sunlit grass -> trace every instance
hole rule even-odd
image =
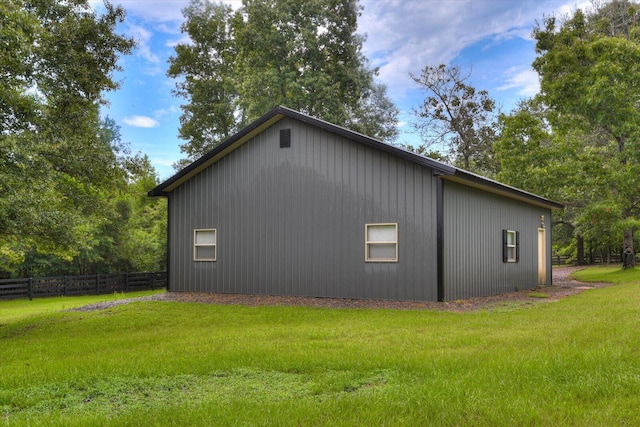
[[[588,282],[599,282],[619,284],[624,283],[630,283],[640,284],[640,267],[629,269],[623,269],[619,266],[612,266],[610,267],[601,267],[587,268],[574,272],[571,276],[577,280]]]
[[[622,282],[617,286],[591,290],[556,302],[521,309],[464,313],[362,309],[326,309],[302,307],[259,307],[223,306],[170,302],[140,302],[93,312],[57,312],[0,322],[0,423],[11,425],[532,425],[640,425],[640,385],[640,287]]]
[[[25,318],[36,315],[54,313],[60,311],[79,307],[90,304],[102,302],[107,302],[122,299],[156,294],[166,292],[163,290],[157,290],[155,291],[145,291],[125,293],[117,293],[101,295],[94,295],[67,297],[63,296],[43,298],[38,298],[31,300],[26,299],[4,300],[0,300],[0,324]]]

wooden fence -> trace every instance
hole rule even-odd
[[[167,280],[167,272],[153,272],[149,273],[135,273],[105,274],[74,276],[43,277],[14,279],[0,279],[0,299],[34,298],[39,297],[108,294],[116,292],[127,292],[159,289],[166,288]]]
[[[605,253],[605,255],[593,253],[594,254],[586,254],[584,258],[584,265],[607,264],[622,264],[622,258],[620,254],[611,254],[608,258]],[[552,265],[564,266],[565,265],[577,265],[576,261],[573,257],[564,255],[552,255]],[[635,261],[636,265],[640,265],[640,257],[636,255]]]

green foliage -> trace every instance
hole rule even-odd
[[[163,198],[147,198],[147,191],[157,185],[158,181],[152,168],[147,162],[147,171],[129,184],[127,193],[122,196],[121,204],[128,212],[128,218],[122,224],[122,238],[118,243],[117,253],[119,257],[129,263],[129,271],[162,271],[166,269],[167,244],[166,240],[167,232],[167,201]]]
[[[605,246],[612,246],[622,241],[622,237],[623,231],[620,226],[622,225],[620,219],[622,215],[622,209],[612,200],[607,201],[594,202],[582,209],[576,220],[576,231],[582,235],[587,241],[596,242],[600,245]],[[596,250],[603,248],[595,247]]]
[[[499,180],[535,193],[551,197],[559,177],[550,175],[551,163],[562,163],[565,157],[560,158],[556,152],[552,133],[546,118],[546,112],[538,100],[533,99],[519,103],[519,109],[508,115],[500,115],[499,122],[501,132],[494,144],[495,158],[501,164],[501,169],[497,176]]]
[[[37,18],[30,14],[22,7],[22,3],[11,0],[0,0],[0,39],[4,45],[0,52],[0,129],[3,133],[9,130],[22,129],[22,122],[33,117],[35,108],[35,96],[26,92],[29,87],[29,81],[23,78],[29,71],[28,65],[24,58],[31,56],[34,49],[34,45],[40,26]]]
[[[181,106],[183,113],[180,119],[181,125],[179,131],[179,136],[189,142],[180,148],[189,158],[194,159],[206,152],[211,145],[222,141],[233,134],[239,128],[235,116],[239,100],[239,93],[233,78],[237,50],[233,42],[234,22],[242,19],[238,14],[234,15],[231,7],[202,1],[193,1],[183,11],[185,21],[182,25],[182,32],[189,35],[191,43],[175,45],[176,56],[171,58],[167,74],[171,77],[184,77],[176,83],[175,94],[190,101]]]
[[[578,243],[570,245],[578,251],[583,238],[590,249],[610,253],[633,245],[633,235],[640,212],[636,178],[640,172],[640,112],[637,107],[637,100],[640,96],[640,40],[635,37],[639,28],[637,5],[623,0],[599,5],[597,10],[587,13],[579,10],[559,24],[555,17],[546,18],[534,31],[538,56],[532,65],[541,76],[541,93],[536,99],[521,104],[517,110],[501,118],[501,134],[494,146],[501,168],[498,178],[506,182],[560,201],[567,206],[565,212],[555,217],[556,221],[572,227]]]
[[[20,0],[1,0],[0,5],[0,31],[4,45],[0,53],[0,225],[0,276],[28,276],[101,272],[119,270],[162,268],[164,256],[163,201],[140,201],[140,195],[145,194],[142,185],[153,187],[155,174],[146,159],[129,155],[127,147],[120,139],[119,128],[111,118],[99,119],[99,107],[106,102],[102,94],[119,86],[111,77],[114,70],[121,70],[117,63],[120,54],[129,54],[135,42],[116,33],[115,28],[125,17],[124,9],[105,4],[106,13],[98,17],[87,1],[59,2],[51,0],[28,2]]]
[[[182,108],[180,136],[187,141],[180,149],[192,160],[207,152],[242,127],[277,105],[283,105],[377,138],[389,140],[395,138],[398,112],[386,95],[386,87],[373,81],[377,70],[372,70],[361,52],[363,38],[356,33],[359,8],[356,1],[248,0],[235,12],[228,6],[200,0],[193,0],[183,11],[185,17],[182,32],[188,34],[192,43],[176,45],[176,56],[171,58],[168,76],[182,79],[177,82],[175,93],[188,101]]]
[[[612,279],[620,285],[596,289],[557,302],[525,308],[464,313],[359,309],[320,309],[304,307],[252,307],[156,302],[137,303],[93,312],[56,312],[48,305],[45,313],[6,318],[4,308],[19,302],[0,302],[0,414],[8,425],[209,425],[213,423],[228,425],[423,425],[632,425],[639,424],[640,362],[636,354],[639,304],[638,271],[589,270],[598,281]],[[30,302],[36,305],[48,302],[44,299]]]
[[[352,130],[365,135],[371,135],[378,139],[388,142],[394,141],[398,135],[398,129],[397,127],[399,110],[391,100],[386,96],[386,85],[373,81],[369,87],[364,88],[358,103],[347,112],[347,119],[344,126]]]
[[[104,201],[121,174],[113,149],[100,135],[99,105],[104,102],[102,92],[118,88],[111,76],[112,72],[119,69],[117,62],[119,55],[129,53],[134,42],[115,33],[116,24],[124,20],[124,9],[106,4],[106,14],[97,16],[87,1],[59,2],[51,0],[28,2],[21,0],[1,0],[0,5],[3,48],[0,54],[0,166],[0,275],[15,271],[16,265],[35,248],[38,252],[69,261],[89,246],[97,230],[104,226],[109,207]]]
[[[435,150],[429,150],[425,145],[415,146],[408,144],[401,144],[400,146],[405,149],[411,152],[427,157],[449,164],[452,162],[448,155],[442,153],[442,152]]]
[[[111,118],[102,119],[98,133],[101,151],[96,150],[95,155],[105,162],[103,173],[108,175],[101,189],[93,180],[82,182],[67,174],[61,174],[56,182],[42,182],[38,179],[26,182],[8,181],[14,191],[20,186],[20,194],[11,193],[0,199],[7,220],[15,219],[30,225],[30,234],[19,239],[6,238],[0,252],[0,270],[18,277],[103,273],[129,271],[163,271],[166,267],[166,200],[147,198],[147,190],[158,184],[157,176],[146,155],[128,155],[128,146],[121,141],[119,128]],[[60,186],[60,192],[51,191],[54,185]],[[69,246],[69,242],[76,242],[77,246]],[[45,210],[42,203],[49,203]]]
[[[28,277],[55,275],[88,274],[133,271],[164,271],[166,267],[167,203],[165,199],[147,197],[147,191],[158,183],[155,172],[145,156],[137,159],[137,163],[128,157],[128,164],[136,163],[137,174],[130,174],[128,182],[121,183],[122,188],[109,194],[101,203],[106,204],[105,212],[98,227],[88,233],[82,249],[72,257],[65,259],[56,254],[43,253],[37,245],[28,250],[15,268],[15,276]]]

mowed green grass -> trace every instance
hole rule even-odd
[[[50,312],[10,318],[3,316],[7,302],[0,302],[0,425],[367,425],[640,425],[640,271],[588,270],[589,281],[615,281],[617,285],[588,291],[556,302],[464,313],[362,309],[326,309],[303,307],[259,307],[221,306],[171,302],[140,302],[93,312]]]
[[[166,292],[163,290],[157,290],[155,291],[145,291],[125,293],[118,293],[99,295],[92,295],[69,297],[63,297],[37,298],[31,301],[25,299],[21,299],[0,301],[0,324],[20,320],[31,316],[54,313],[61,311],[68,310],[96,303],[110,302],[125,299],[157,294]]]

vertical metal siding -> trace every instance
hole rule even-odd
[[[540,216],[544,214],[547,233],[547,254],[550,254],[550,210],[505,198],[498,195],[484,192],[455,183],[444,182],[444,272],[445,300],[452,300],[510,292],[517,290],[530,289],[537,286],[538,229],[540,225]],[[516,263],[503,263],[502,258],[502,229],[520,231],[520,260]],[[550,258],[549,256],[547,273],[549,282],[551,278]]]
[[[284,118],[171,192],[171,249],[170,272],[173,291],[186,291],[411,300],[436,300],[436,235],[435,179],[428,169],[290,118]],[[399,263],[364,263],[364,223],[397,222],[399,235]],[[193,262],[193,228],[217,228],[217,262]],[[279,129],[291,128],[291,148],[279,148]]]

